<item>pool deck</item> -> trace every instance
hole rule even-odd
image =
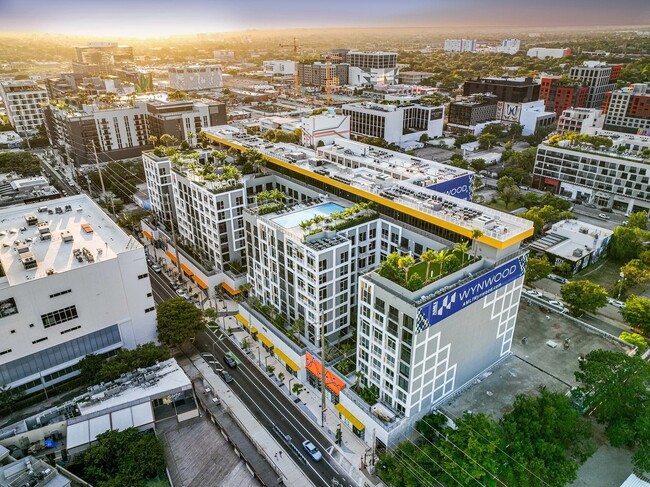
[[[277,216],[272,219],[275,223],[285,228],[290,229],[298,227],[301,222],[308,220],[318,215],[327,216],[333,213],[343,211],[346,207],[334,202],[324,202],[324,203],[308,207],[303,207],[303,205],[298,205],[293,212],[288,213],[281,216]]]

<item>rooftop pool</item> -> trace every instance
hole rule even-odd
[[[315,206],[279,217],[274,218],[273,221],[285,228],[290,228],[297,227],[302,222],[310,219],[318,215],[327,216],[331,215],[333,213],[343,211],[345,208],[335,203],[330,202]]]

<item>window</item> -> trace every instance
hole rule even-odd
[[[44,341],[48,339],[48,337],[45,337],[32,341],[32,344],[36,344],[40,342]]]
[[[376,298],[375,301],[375,309],[379,312],[384,313],[385,311],[385,305],[384,301],[379,298]]]
[[[0,355],[2,355],[12,352],[12,349],[5,349],[7,350],[0,351]]]
[[[147,293],[147,297],[152,297],[152,293]]]
[[[77,326],[64,330],[60,332],[62,335],[73,331],[81,328],[80,324],[79,326],[78,324]]]
[[[42,321],[45,328],[49,328],[50,327],[79,317],[75,305],[42,315],[41,316]]]
[[[145,274],[138,275],[138,279],[140,280],[145,278],[148,277],[148,273],[143,273]]]
[[[148,313],[155,310],[155,307],[150,307],[145,309],[145,313]]]
[[[71,293],[71,289],[68,289],[66,290],[52,294],[48,297],[52,298],[69,293]]]

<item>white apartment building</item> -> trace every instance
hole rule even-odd
[[[562,58],[571,55],[571,48],[554,48],[532,47],[527,52],[527,57],[536,57],[540,59],[553,58]]]
[[[9,122],[16,130],[17,134],[35,134],[44,122],[43,105],[49,103],[49,99],[45,87],[32,80],[16,80],[14,81],[4,81],[0,82],[0,96],[6,108],[6,111]]]
[[[606,98],[605,105],[603,109],[605,116],[603,127],[608,130],[631,133],[642,135],[650,135],[650,84],[639,83],[631,86],[622,88],[606,94]]]
[[[513,38],[509,38],[503,40],[500,46],[495,47],[495,52],[499,53],[503,53],[513,55],[517,53],[520,49],[521,41],[518,39]]]
[[[213,56],[216,61],[235,61],[237,57],[236,52],[237,51],[231,50],[216,50],[213,52]]]
[[[562,115],[558,118],[557,125],[557,132],[561,134],[568,132],[583,134],[587,133],[590,129],[602,127],[603,119],[600,110],[592,108],[572,108],[563,111]]]
[[[66,379],[77,373],[76,363],[89,353],[100,354],[124,347],[129,349],[156,340],[156,314],[143,246],[126,234],[85,194],[47,202],[10,207],[0,210],[2,247],[0,251],[1,274],[0,283],[0,383],[30,392]]]
[[[156,216],[164,222],[170,221],[175,217],[171,169],[171,162],[168,156],[157,156],[152,151],[142,152],[142,158],[144,169],[147,189],[152,210]]]
[[[345,54],[345,62],[349,64],[348,83],[352,85],[362,86],[369,85],[392,85],[398,83],[400,69],[397,63],[397,53],[391,52],[375,52],[347,51]]]
[[[351,134],[355,136],[380,138],[392,143],[400,144],[410,141],[417,141],[424,135],[433,138],[442,136],[444,115],[445,108],[441,106],[437,107],[431,107],[413,104],[406,104],[396,105],[365,102],[342,105],[343,115],[350,116],[350,124]]]
[[[275,75],[294,75],[295,69],[295,65],[294,61],[290,60],[269,60],[263,62],[263,70],[266,74]]]
[[[613,65],[597,61],[586,61],[580,66],[574,66],[570,68],[569,77],[573,79],[578,79],[584,82],[589,88],[586,103],[586,108],[601,108],[606,97],[606,93],[615,90],[617,86],[616,79],[618,79],[622,65]]]
[[[538,146],[534,169],[532,186],[541,189],[565,195],[571,198],[591,202],[599,206],[612,208],[623,212],[646,211],[650,210],[650,167],[644,163],[642,158],[629,154],[620,154],[614,149],[607,151],[572,148],[569,141],[563,141],[556,147],[544,143]]]
[[[446,39],[444,42],[444,46],[443,48],[445,52],[475,52],[476,48],[477,40],[459,39]]]
[[[222,65],[213,65],[187,66],[169,68],[168,71],[170,88],[182,91],[190,91],[205,90],[219,88],[223,87],[222,70]]]
[[[327,112],[322,114],[302,118],[301,122],[302,134],[302,144],[313,149],[319,145],[331,145],[336,138],[350,138],[350,117],[346,115],[336,115],[335,113]]]

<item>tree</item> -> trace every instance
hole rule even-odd
[[[266,365],[266,370],[269,375],[272,375],[274,373],[275,367],[272,365],[268,365],[267,367]]]
[[[40,159],[30,152],[16,151],[18,152],[0,152],[0,173],[6,173],[15,172],[24,176],[35,176],[41,173]]]
[[[644,242],[650,241],[650,232],[641,229],[637,227],[632,227],[628,226],[620,226],[616,227],[610,243],[609,254],[612,258],[620,262],[625,263],[633,259],[638,258],[640,254],[644,249]]]
[[[415,261],[413,257],[409,255],[399,257],[398,264],[399,269],[403,270],[405,275],[405,281],[408,281],[408,273],[410,269],[415,263]]]
[[[497,137],[494,135],[489,133],[485,133],[479,136],[478,137],[479,147],[484,150],[489,150],[492,146],[497,141]]]
[[[201,315],[201,311],[192,304],[180,297],[165,301],[160,304],[157,311],[158,329],[158,337],[161,342],[171,346],[181,346],[191,338],[205,329],[205,323]]]
[[[524,126],[519,123],[516,122],[511,124],[508,131],[508,135],[511,139],[515,140],[519,140],[521,138],[523,131],[523,127]]]
[[[122,349],[112,356],[90,354],[85,356],[79,363],[80,372],[80,376],[84,384],[91,385],[114,380],[124,373],[141,368],[146,368],[169,358],[169,352],[165,347],[157,346],[152,343],[147,343],[130,350]]]
[[[599,285],[586,280],[578,280],[564,284],[561,288],[561,295],[563,299],[568,305],[573,316],[580,316],[586,312],[595,312],[596,309],[607,305],[607,293],[606,289]]]
[[[285,377],[284,373],[280,372],[278,375],[278,378],[280,382],[283,382]]]
[[[547,277],[551,273],[552,269],[552,264],[548,260],[547,256],[542,256],[541,258],[529,257],[528,259],[525,277],[525,283],[529,284],[543,278]]]
[[[579,364],[579,371],[574,374],[580,385],[574,395],[581,399],[586,409],[593,409],[598,421],[606,426],[605,433],[613,447],[630,446],[640,446],[632,459],[636,467],[646,470],[650,460],[650,429],[648,425],[650,421],[650,365],[638,356],[630,356],[623,352],[596,350],[591,352]]]
[[[637,347],[637,354],[642,355],[648,350],[648,344],[645,339],[641,335],[634,333],[624,331],[620,334],[619,338],[624,341]]]
[[[621,309],[621,314],[624,320],[632,327],[640,331],[646,335],[650,334],[650,299],[640,296],[635,296],[633,295],[627,298],[625,308]]]
[[[73,460],[70,466],[74,472],[78,472],[83,479],[98,487],[115,487],[123,485],[143,485],[149,480],[159,476],[164,476],[165,461],[162,443],[152,434],[143,434],[135,428],[129,428],[121,431],[114,430],[103,433],[97,436],[95,443]]]
[[[477,251],[478,251],[478,247],[477,243],[479,239],[483,236],[483,232],[479,229],[473,229],[472,228],[471,233],[472,244],[474,248],[473,254],[473,258],[476,259]]]
[[[628,227],[637,228],[641,230],[646,231],[647,230],[648,216],[648,211],[642,211],[640,212],[632,213],[628,220]]]
[[[474,158],[476,159],[472,159],[469,163],[469,166],[476,172],[480,172],[486,168],[486,163],[484,159],[480,158]]]
[[[421,254],[420,259],[427,264],[426,271],[425,281],[429,280],[430,276],[430,265],[435,261],[436,257],[436,251],[429,249],[426,250],[426,251]]]
[[[469,135],[462,135],[455,138],[454,145],[457,148],[459,148],[464,144],[476,141],[477,137],[476,136],[472,134],[467,134]]]
[[[465,265],[464,264],[464,258],[468,251],[470,246],[470,242],[467,240],[463,240],[465,241],[459,242],[455,245],[455,251],[461,254],[461,266]]]
[[[493,135],[497,139],[505,137],[506,133],[505,128],[501,123],[492,123],[485,126],[482,131],[480,135]]]
[[[500,197],[504,203],[507,210],[510,203],[517,200],[520,196],[519,190],[514,180],[510,176],[505,176],[500,178],[497,183],[497,191]]]
[[[292,393],[299,397],[300,393],[302,392],[304,387],[303,384],[299,383],[295,383],[292,387]]]

